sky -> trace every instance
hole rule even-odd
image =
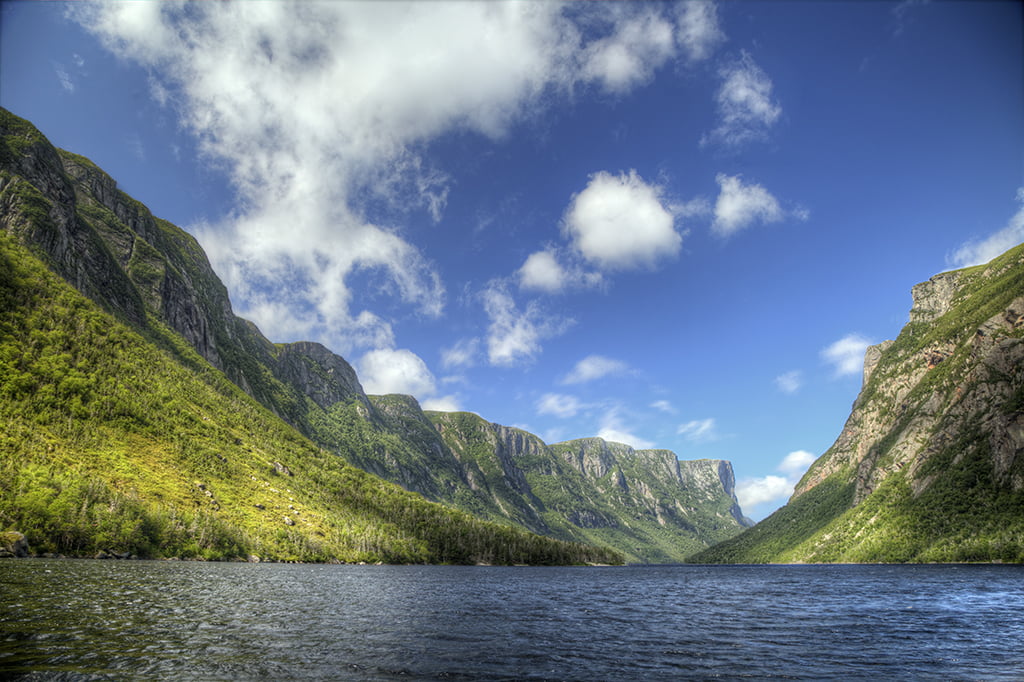
[[[367,393],[411,393],[428,409],[472,411],[493,422],[525,428],[550,443],[587,436],[676,452],[680,459],[729,459],[744,513],[759,520],[785,502],[805,468],[837,439],[861,385],[864,348],[896,336],[909,317],[911,286],[942,271],[986,261],[1024,239],[1024,5],[1017,2],[765,2],[601,3],[457,2],[61,3],[3,2],[0,6],[0,105],[31,121],[56,145],[89,157],[156,214],[196,235],[230,292],[234,308],[276,342],[319,340],[354,365]]]

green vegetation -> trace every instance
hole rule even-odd
[[[1024,466],[1014,430],[1024,414],[1024,367],[1020,363],[1024,333],[1014,301],[1024,295],[1024,248],[1021,244],[985,265],[956,272],[957,287],[949,310],[935,320],[910,322],[883,354],[856,403],[849,427],[853,439],[838,442],[817,461],[803,480],[808,483],[831,469],[830,475],[753,528],[692,558],[696,562],[945,562],[984,561],[1024,562]],[[938,363],[933,358],[934,348],[947,352]]]
[[[613,552],[544,538],[501,525],[479,521],[466,514],[427,501],[344,463],[296,433],[178,341],[174,353],[162,349],[96,306],[49,271],[7,233],[0,234],[0,423],[0,527],[23,531],[34,551],[90,556],[104,549],[150,557],[173,556],[217,559],[255,555],[279,560],[471,563],[616,563],[620,558]],[[192,355],[191,363],[179,364],[176,355]],[[283,463],[290,475],[281,475],[274,463]],[[150,319],[151,331],[162,324]],[[165,339],[177,337],[164,328]]]

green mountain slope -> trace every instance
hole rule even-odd
[[[226,291],[197,242],[180,228],[152,216],[144,206],[119,190],[114,180],[85,158],[52,147],[32,125],[0,109],[0,225],[66,281],[180,365],[201,375],[218,370],[243,392],[321,448],[363,470],[479,518],[570,541],[603,543],[617,548],[634,561],[675,561],[740,531],[745,520],[736,505],[729,462],[680,462],[668,451],[645,453],[594,439],[581,453],[570,454],[568,446],[548,446],[532,435],[483,421],[476,416],[427,413],[409,396],[366,396],[350,364],[316,343],[273,344],[254,325],[235,316]],[[614,472],[616,486],[583,461],[604,461]]]
[[[914,287],[910,320],[897,338],[867,350],[864,385],[839,439],[807,471],[788,504],[753,528],[693,558],[701,562],[869,562],[1024,561],[1024,248],[1024,244],[981,266],[941,274]]]
[[[274,370],[299,375],[320,367],[307,359],[323,350],[313,345],[274,346],[232,314],[222,286],[208,277],[205,257],[192,238],[116,191],[88,161],[54,150],[30,124],[2,111],[0,157],[0,526],[25,533],[33,550],[86,556],[109,550],[139,555],[214,558],[257,556],[279,560],[492,563],[615,563],[622,559],[612,551],[549,539],[435,504],[358,469],[317,446],[277,416],[306,420],[317,397],[332,401],[339,395],[306,394],[275,376]],[[326,378],[307,377],[308,387],[343,392],[355,378],[342,371]]]
[[[243,557],[252,554],[274,559],[413,562],[564,563],[617,560],[613,552],[560,542],[484,521],[428,501],[357,469],[312,444],[227,380],[224,374],[195,358],[187,365],[113,318],[47,270],[7,234],[0,233],[0,420],[0,516],[4,526],[21,530],[36,550],[82,555],[109,549],[147,556]],[[168,330],[166,338],[185,358],[194,353]]]

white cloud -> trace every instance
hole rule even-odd
[[[817,458],[814,454],[803,450],[798,450],[788,454],[777,467],[778,470],[792,476],[800,477]]]
[[[793,493],[794,485],[788,478],[775,475],[769,475],[759,478],[745,479],[738,482],[735,489],[739,505],[747,514],[752,507],[769,502],[777,502],[789,497]]]
[[[393,350],[377,349],[364,354],[357,363],[357,374],[366,393],[373,395],[381,395],[395,393],[410,395],[419,398],[432,396],[436,391],[435,378],[421,358],[411,351],[404,349]]]
[[[457,411],[461,409],[458,399],[455,395],[437,396],[436,381],[434,376],[421,358],[408,349],[376,349],[368,352],[362,356],[356,364],[358,377],[366,393],[372,395],[401,394],[413,396],[420,402],[422,409],[438,411]]]
[[[680,14],[678,20],[678,40],[686,51],[690,61],[698,61],[708,58],[712,53],[717,45],[724,40],[724,35],[719,27],[716,7],[714,3],[697,0],[692,0],[680,4]]]
[[[597,436],[607,441],[612,442],[623,443],[637,449],[648,449],[653,447],[654,443],[640,437],[629,431],[622,425],[618,408],[611,408],[604,416]]]
[[[530,255],[518,272],[521,287],[525,289],[535,289],[550,292],[560,291],[564,286],[567,278],[567,274],[558,261],[554,253],[549,250],[535,252]]]
[[[763,477],[743,479],[737,482],[736,489],[737,500],[746,514],[750,515],[755,507],[772,503],[776,506],[782,503],[792,495],[795,486],[809,466],[815,461],[816,457],[810,452],[799,450],[787,454],[775,469],[785,476],[770,474]]]
[[[739,176],[729,176],[719,173],[715,178],[720,187],[720,192],[715,204],[712,231],[720,237],[727,237],[756,222],[767,223],[781,221],[785,214],[776,198],[759,184],[744,184]]]
[[[604,280],[601,273],[584,268],[575,254],[559,254],[554,247],[532,253],[516,273],[521,289],[539,291],[551,294],[561,293],[567,290],[579,288],[588,289],[601,286]],[[567,260],[568,264],[563,266],[561,259]]]
[[[618,270],[653,266],[662,259],[673,257],[679,252],[682,241],[674,226],[674,216],[661,202],[661,187],[648,184],[634,171],[615,176],[603,171],[593,174],[585,189],[573,197],[563,221],[563,231],[578,252],[588,261],[603,269]]]
[[[452,412],[461,411],[461,406],[457,398],[451,395],[434,398],[429,398],[422,401],[421,406],[423,410],[447,412]]]
[[[53,63],[54,71],[61,86],[66,92],[73,93],[75,90],[75,85],[70,76],[61,63]]]
[[[599,355],[591,355],[584,358],[577,363],[571,372],[562,379],[561,384],[573,384],[589,382],[607,376],[627,372],[630,368],[623,362]]]
[[[775,382],[779,390],[787,394],[792,394],[797,392],[802,386],[802,373],[798,370],[792,370],[776,377]]]
[[[674,407],[669,401],[665,400],[657,400],[650,404],[650,407],[660,411],[668,414],[672,414],[676,413],[676,409]]]
[[[959,268],[986,263],[1001,254],[1024,241],[1024,187],[1017,189],[1016,199],[1021,203],[1020,209],[1014,214],[1003,228],[980,242],[969,242],[958,248],[948,260],[953,267]]]
[[[498,366],[512,366],[531,361],[541,350],[540,341],[561,334],[572,324],[572,320],[561,320],[545,314],[535,302],[530,303],[521,312],[511,296],[500,282],[492,282],[482,293],[483,304],[490,321],[487,340],[487,351],[490,364]]]
[[[728,147],[737,147],[749,142],[766,138],[769,130],[781,118],[782,108],[772,96],[773,85],[770,78],[753,60],[748,52],[743,52],[739,58],[721,70],[722,84],[716,96],[716,102],[720,121],[718,127],[702,138],[701,144],[720,143]]]
[[[474,365],[479,352],[480,339],[474,337],[460,340],[451,347],[442,350],[442,365],[447,369],[458,367],[470,367]]]
[[[390,322],[367,308],[351,291],[353,272],[371,271],[387,294],[427,315],[440,315],[446,294],[434,267],[401,231],[394,217],[420,210],[436,221],[442,217],[451,186],[447,173],[426,163],[419,150],[438,136],[457,129],[496,138],[557,95],[569,97],[577,83],[596,82],[619,93],[646,80],[655,69],[674,57],[678,42],[692,59],[702,58],[719,38],[713,8],[705,5],[678,13],[659,6],[598,12],[552,3],[486,2],[474,3],[82,3],[72,14],[118,56],[138,62],[151,71],[153,98],[176,108],[206,159],[227,171],[237,191],[237,210],[218,224],[193,226],[242,315],[253,318],[270,336],[320,338],[342,352],[393,338]],[[678,249],[670,221],[636,182],[630,197],[658,224],[620,259],[607,250],[607,239],[588,252],[603,265],[627,267]],[[596,21],[605,27],[597,37],[585,29]]]
[[[606,90],[616,93],[622,93],[650,79],[655,69],[663,64],[675,53],[674,25],[654,11],[649,10],[640,15],[623,19],[619,21],[613,34],[595,41],[587,47],[582,56],[583,63],[582,72],[585,79],[599,81]]]
[[[833,366],[835,377],[839,377],[862,374],[863,369],[863,359],[867,348],[872,342],[863,336],[856,334],[849,334],[830,345],[821,352],[822,357]]]
[[[690,442],[700,443],[718,440],[719,436],[716,429],[715,418],[707,418],[702,420],[693,420],[680,425],[677,430],[677,433],[687,438]]]
[[[555,416],[561,418],[569,418],[575,416],[583,407],[579,400],[575,396],[561,394],[549,393],[542,396],[538,401],[536,405],[538,414],[542,415],[546,414]]]

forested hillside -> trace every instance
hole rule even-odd
[[[1024,561],[1024,245],[1019,245],[985,265],[944,273],[914,287],[910,320],[896,339],[867,350],[863,387],[839,439],[807,471],[788,504],[750,530],[693,558],[709,562],[897,562]]]
[[[317,343],[273,344],[252,324],[235,316],[226,291],[196,240],[175,225],[151,215],[145,206],[118,189],[116,182],[86,158],[52,147],[31,124],[4,111],[1,122],[4,205],[0,217],[7,232],[78,290],[182,366],[203,375],[215,370],[268,410],[328,453],[428,498],[488,520],[569,541],[609,543],[635,561],[675,561],[741,530],[743,518],[736,505],[729,462],[679,463],[671,452],[652,456],[608,443],[587,455],[609,463],[617,481],[630,487],[625,491],[576,463],[565,448],[549,448],[535,437],[466,415],[425,414],[410,396],[366,396],[350,364]],[[715,475],[685,476],[694,469],[705,469]]]
[[[621,561],[614,551],[549,539],[435,504],[358,469],[315,444],[278,416],[300,416],[306,397],[277,380],[265,365],[240,352],[233,333],[274,359],[288,355],[233,318],[222,286],[201,276],[209,266],[194,240],[168,223],[152,219],[141,205],[118,193],[110,201],[125,214],[120,218],[73,182],[76,170],[93,168],[79,156],[57,153],[31,125],[3,111],[0,162],[0,469],[0,527],[25,534],[33,551],[86,556],[101,554],[211,558],[259,557],[278,560],[491,563],[572,563]],[[219,305],[226,324],[216,328],[199,314]],[[232,375],[254,393],[270,397],[264,406],[228,378]],[[176,295],[182,291],[205,299],[199,307]],[[80,175],[95,186],[97,176]]]

